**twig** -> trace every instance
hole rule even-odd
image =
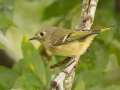
[[[74,73],[73,71],[74,71],[75,67],[79,59],[79,57],[73,57],[73,58],[71,58],[71,61],[73,61],[74,60],[74,62],[68,66],[68,67],[64,68],[64,70],[60,72],[51,83],[52,88],[55,88],[51,90],[64,90],[64,89],[60,89],[61,88],[61,86],[64,83],[65,77],[68,75],[70,76],[70,73],[72,73],[72,72]],[[63,87],[63,86],[62,86]],[[55,89],[56,88],[56,89]]]
[[[77,29],[82,30],[90,30],[91,27],[93,23],[96,9],[98,1],[99,0],[83,0],[83,4],[81,5],[83,5],[81,13],[81,19],[80,17],[81,21],[80,19],[80,24]]]
[[[70,58],[72,59],[68,61],[75,61],[71,63],[73,64],[67,65],[69,66],[63,69],[65,70],[63,70],[57,75],[56,76],[52,82],[51,83],[51,90],[71,90],[71,86],[70,88],[66,88],[66,84],[67,85],[65,81],[65,85],[63,85],[66,78],[72,79],[72,80],[67,80],[71,82],[68,82],[72,84],[74,79],[75,71],[75,67],[79,60],[80,56],[80,55],[72,58]],[[83,0],[81,15],[80,24],[76,30],[90,30],[91,27],[93,23],[94,19],[94,17],[98,1],[99,0]],[[72,78],[68,78],[72,76],[73,76]]]

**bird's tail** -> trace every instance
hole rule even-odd
[[[94,34],[98,34],[102,32],[112,30],[112,27],[107,27],[107,28],[95,29],[93,29],[92,33]]]
[[[108,28],[103,28],[99,30],[102,32],[112,30],[112,27],[106,27]]]

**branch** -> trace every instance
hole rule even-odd
[[[78,56],[76,56],[72,58],[69,59],[71,60],[69,60],[71,64],[69,65],[57,75],[56,76],[52,82],[51,83],[51,89],[54,90],[71,90],[71,86],[70,88],[66,88],[66,87],[68,83],[64,82],[66,81],[66,77],[68,79],[68,78],[72,80],[69,80],[67,81],[71,81],[69,83],[71,83],[71,85],[72,85],[74,78],[75,73],[75,69],[76,63],[77,65],[80,57],[80,55]],[[81,15],[80,24],[77,28],[76,30],[90,30],[91,27],[93,23],[96,9],[98,1],[99,0],[83,0]],[[72,64],[71,62],[72,60]],[[71,77],[73,78],[70,78]]]
[[[83,6],[82,7],[81,16],[80,20],[81,18],[80,23],[80,24],[77,29],[82,30],[90,30],[91,27],[93,23],[96,9],[98,1],[99,0],[83,0],[83,5],[82,3]]]

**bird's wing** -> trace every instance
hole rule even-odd
[[[55,46],[60,45],[65,43],[71,34],[69,34],[71,33],[67,34],[59,38],[55,41],[54,41],[53,45]]]
[[[112,28],[101,28],[103,29],[91,30],[85,30],[77,31],[73,31],[68,33],[56,40],[54,44],[52,45],[56,46],[69,43],[75,41],[83,41],[87,38],[92,35],[99,34],[101,32],[107,31],[111,29]]]
[[[75,31],[65,35],[57,40],[53,45],[56,46],[69,43],[74,41],[78,41],[78,40],[82,41],[88,37],[94,34],[98,34],[98,32],[90,31],[91,30],[87,31]]]

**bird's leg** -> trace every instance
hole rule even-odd
[[[70,65],[74,62],[74,59],[71,58],[75,58],[73,56],[72,57],[68,57],[61,61],[55,64],[50,66],[51,69],[58,67],[64,64],[66,64],[65,67],[69,66]]]
[[[75,60],[75,56],[71,56],[73,57],[70,57],[66,65],[64,66],[67,67],[72,64]]]

